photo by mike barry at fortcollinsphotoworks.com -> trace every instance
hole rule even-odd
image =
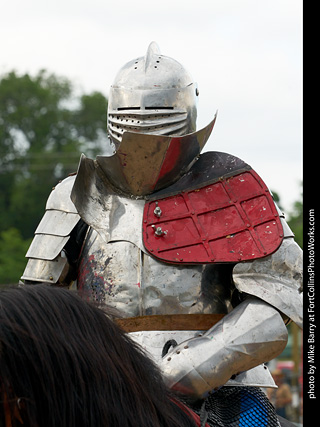
[[[316,293],[315,289],[316,275],[316,228],[315,209],[308,209],[308,221],[305,225],[306,240],[307,244],[307,249],[305,261],[305,279],[307,283],[307,288],[304,302],[306,315],[305,318],[306,320],[304,336],[305,337],[304,360],[305,384],[304,383],[305,396],[307,401],[316,401],[317,396],[316,385],[316,373],[317,369],[316,364],[316,323],[317,319],[316,308]],[[306,400],[303,404],[307,404]]]

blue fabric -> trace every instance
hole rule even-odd
[[[243,389],[241,399],[240,410],[239,427],[254,426],[260,427],[264,427],[268,426],[268,413],[265,406],[261,402],[260,400],[250,393],[245,389]]]

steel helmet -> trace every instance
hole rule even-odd
[[[149,46],[146,55],[130,61],[121,68],[116,77],[110,91],[108,103],[108,133],[117,148],[125,131],[161,135],[184,135],[196,131],[196,118],[197,114],[196,101],[198,94],[197,86],[190,75],[180,63],[173,59],[160,54],[160,50],[156,43],[152,42]]]

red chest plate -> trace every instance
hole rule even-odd
[[[175,195],[146,203],[143,220],[143,235],[145,248],[153,256],[162,261],[172,263],[187,263],[185,264],[235,262],[252,260],[266,256],[277,250],[283,240],[283,229],[272,198],[267,188],[261,179],[252,169],[218,181],[195,190],[185,191]]]

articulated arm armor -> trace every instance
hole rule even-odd
[[[70,198],[70,193],[76,176],[70,176],[56,186],[51,193],[47,201],[45,214],[35,232],[35,236],[26,255],[29,260],[23,275],[21,278],[26,283],[43,282],[67,286],[76,278],[75,266],[77,262],[87,225],[81,219],[75,207]]]

